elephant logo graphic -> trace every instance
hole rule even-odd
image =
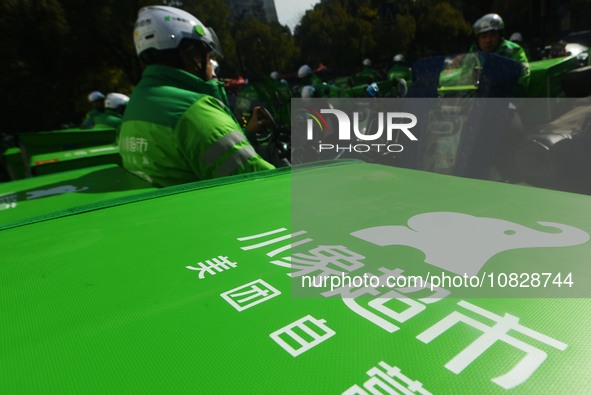
[[[408,220],[408,226],[382,226],[367,228],[351,233],[353,236],[380,246],[403,245],[417,248],[425,254],[425,262],[451,272],[461,275],[477,275],[481,268],[496,254],[514,249],[537,247],[558,247],[580,245],[591,239],[588,233],[575,227],[553,222],[537,222],[540,226],[548,228],[548,232],[532,229],[509,221],[492,218],[480,217],[454,212],[430,212],[416,215]]]
[[[38,190],[27,192],[26,200],[30,200],[48,196],[64,194],[84,191],[88,189],[88,187],[83,187],[79,188],[75,186],[71,185],[65,185],[63,186],[55,187],[50,189],[44,190]]]

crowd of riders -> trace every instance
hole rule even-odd
[[[256,81],[249,81],[242,77],[230,80],[222,78],[223,73],[216,60],[222,56],[222,49],[214,31],[196,17],[180,9],[166,6],[147,6],[139,11],[133,36],[136,52],[144,67],[143,76],[129,97],[118,93],[103,94],[97,91],[90,94],[88,98],[93,107],[82,124],[83,128],[111,126],[119,130],[119,145],[124,168],[157,186],[165,186],[274,168],[277,164],[257,148],[261,130],[275,123],[289,124],[290,98],[343,97],[404,97],[412,81],[412,68],[404,53],[393,54],[389,64],[378,67],[368,58],[361,60],[357,73],[344,77],[330,76],[323,64],[314,68],[307,63],[297,69],[297,77],[291,77],[277,70]],[[526,87],[529,79],[528,55],[523,46],[523,37],[518,32],[508,37],[502,18],[496,14],[486,14],[473,24],[474,42],[467,51],[492,53],[513,59],[523,65],[519,84]]]

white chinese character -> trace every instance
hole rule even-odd
[[[335,333],[332,329],[325,325],[326,320],[322,319],[316,319],[310,315],[308,315],[270,334],[271,338],[294,357],[300,355],[333,336]],[[297,327],[309,339],[306,339],[293,330]],[[286,342],[285,338],[291,339],[290,343]]]
[[[397,394],[412,395],[416,394],[427,395],[432,395],[432,393],[424,389],[421,381],[412,380],[401,372],[401,369],[397,367],[392,367],[382,361],[378,364],[382,369],[375,367],[366,372],[371,378],[363,384],[365,390],[358,385],[355,385],[346,390],[342,395],[358,395],[381,394],[385,393],[390,394]]]
[[[229,261],[227,256],[219,256],[210,260],[206,260],[205,263],[199,262],[196,264],[200,267],[188,266],[185,267],[190,270],[199,271],[199,279],[203,279],[206,273],[213,275],[217,272],[221,272],[237,266],[237,263]]]
[[[381,316],[371,311],[366,307],[360,305],[356,300],[357,297],[365,300],[368,298],[360,298],[365,295],[377,296],[366,304],[367,306],[387,317],[398,322],[404,322],[423,311],[426,307],[422,304],[390,288],[383,288],[386,292],[379,296],[383,292],[374,287],[362,287],[355,290],[350,287],[343,287],[321,293],[324,297],[331,297],[337,295],[341,296],[346,306],[356,313],[387,331],[391,333],[396,331],[400,328]],[[403,271],[399,269],[392,270],[381,268],[379,269],[384,274],[379,277],[379,284],[387,284],[385,279],[389,276],[398,277]],[[409,306],[401,312],[394,311],[385,304],[393,300]],[[370,273],[366,273],[367,277],[377,277]]]
[[[307,231],[300,231],[290,234],[288,234],[245,247],[241,247],[242,250],[250,250],[264,247],[287,240],[290,240],[296,237],[307,233]],[[272,257],[277,255],[282,252],[297,246],[313,241],[311,238],[306,238],[301,240],[289,243],[273,250],[266,254],[267,256]],[[267,232],[255,235],[237,238],[240,241],[246,241],[261,238],[283,232],[288,230],[285,228],[280,228]]]
[[[127,150],[131,152],[135,152],[136,150],[136,139],[133,137],[127,137],[125,143]]]
[[[146,152],[148,149],[148,141],[144,138],[136,138],[137,150],[140,153]]]
[[[545,352],[507,334],[511,331],[515,331],[564,352],[568,345],[519,324],[519,318],[506,313],[502,317],[464,301],[459,301],[458,305],[489,319],[497,323],[493,326],[488,326],[470,317],[455,311],[433,326],[416,337],[421,341],[427,344],[460,321],[483,332],[481,336],[446,364],[445,367],[456,374],[460,373],[499,340],[522,351],[526,354],[508,373],[490,380],[506,389],[511,389],[527,381],[548,356]]]
[[[319,272],[321,276],[341,275],[344,272],[352,272],[365,266],[360,260],[365,258],[365,257],[349,250],[343,246],[319,246],[309,251],[309,254],[297,253],[283,259],[289,263],[278,260],[270,262],[280,266],[288,267],[298,271],[287,274],[292,277],[298,277],[307,275],[313,272]],[[338,269],[329,268],[328,265],[332,265]]]
[[[243,285],[221,294],[219,295],[239,311],[245,310],[258,304],[275,297],[281,294],[281,292],[265,282],[264,280],[259,279]]]

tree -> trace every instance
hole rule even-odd
[[[472,32],[471,25],[464,18],[461,12],[446,1],[441,1],[435,4],[431,3],[427,9],[418,16],[416,45],[421,51],[423,55],[446,54],[465,51],[468,49],[469,38]]]
[[[68,77],[65,59],[68,52],[68,43],[71,36],[71,30],[66,20],[64,10],[58,0],[30,1],[23,0],[11,2],[2,2],[0,6],[0,32],[3,60],[0,64],[0,101],[2,105],[0,120],[3,130],[8,132],[34,129],[45,125],[44,119],[52,119],[56,122],[59,117],[53,114],[62,114],[68,101],[64,94],[64,81]]]
[[[235,27],[236,35],[236,45],[243,71],[247,76],[256,78],[264,74],[268,74],[273,71],[283,71],[293,66],[294,59],[299,55],[299,51],[295,44],[293,37],[288,27],[275,23],[266,24],[256,19],[252,18],[238,22]]]
[[[296,42],[302,52],[302,63],[316,64],[322,63],[332,68],[346,70],[358,68],[362,59],[373,53],[377,47],[377,43],[373,34],[375,21],[377,21],[377,13],[374,9],[371,14],[367,8],[361,17],[349,13],[347,8],[360,7],[353,2],[333,0],[325,0],[306,13],[297,27],[295,34]]]
[[[81,6],[78,0],[17,0],[0,2],[0,37],[3,50],[3,60],[0,64],[0,101],[3,107],[1,122],[4,131],[13,132],[47,130],[60,128],[64,124],[77,125],[88,108],[87,94],[91,91],[130,93],[141,75],[141,68],[133,43],[133,28],[139,9],[144,6],[162,4],[162,1],[146,0],[120,1],[116,0],[94,0]],[[182,7],[196,16],[207,15],[202,22],[218,31],[223,48],[230,53],[230,63],[233,55],[233,40],[230,35],[230,13],[226,3],[214,0],[185,0]]]
[[[396,15],[396,25],[379,26],[375,31],[376,39],[378,43],[378,49],[379,55],[376,59],[385,65],[389,64],[395,54],[402,53],[407,57],[416,57],[417,53],[414,53],[413,43],[415,39],[417,27],[416,22],[413,16],[409,14],[402,14],[400,13]]]

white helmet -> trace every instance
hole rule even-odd
[[[398,54],[393,57],[393,62],[396,63],[404,63],[406,60],[403,54]]]
[[[510,37],[509,40],[513,42],[520,43],[524,42],[523,41],[523,37],[522,34],[518,32],[514,32]]]
[[[367,59],[364,59],[362,63],[364,65],[362,66],[370,67],[372,66],[372,62],[369,58],[365,58]]]
[[[99,91],[92,91],[88,96],[88,101],[92,103],[93,102],[97,101],[102,100],[105,98],[104,94]]]
[[[476,36],[482,33],[490,31],[499,31],[504,29],[504,23],[501,17],[497,14],[491,13],[492,14],[487,14],[482,17],[475,22],[473,26],[474,33]]]
[[[274,80],[280,80],[280,76],[281,77],[279,72],[275,71],[274,71],[270,73],[270,78]]]
[[[300,78],[304,78],[312,74],[312,70],[310,66],[306,64],[300,67],[298,71],[298,77]]]
[[[182,10],[173,7],[163,6],[149,6],[144,7],[139,10],[134,32],[134,42],[137,54],[139,55],[144,51],[151,48],[158,50],[172,49],[177,48],[183,39],[188,39],[201,42],[222,57],[220,44],[214,31],[210,28],[205,27],[197,18]]]
[[[313,86],[309,85],[307,85],[303,87],[301,91],[301,97],[304,98],[310,98],[314,97],[316,90]]]
[[[116,109],[122,106],[125,106],[129,100],[129,96],[119,93],[110,93],[106,96],[105,101],[105,107],[109,109]]]

